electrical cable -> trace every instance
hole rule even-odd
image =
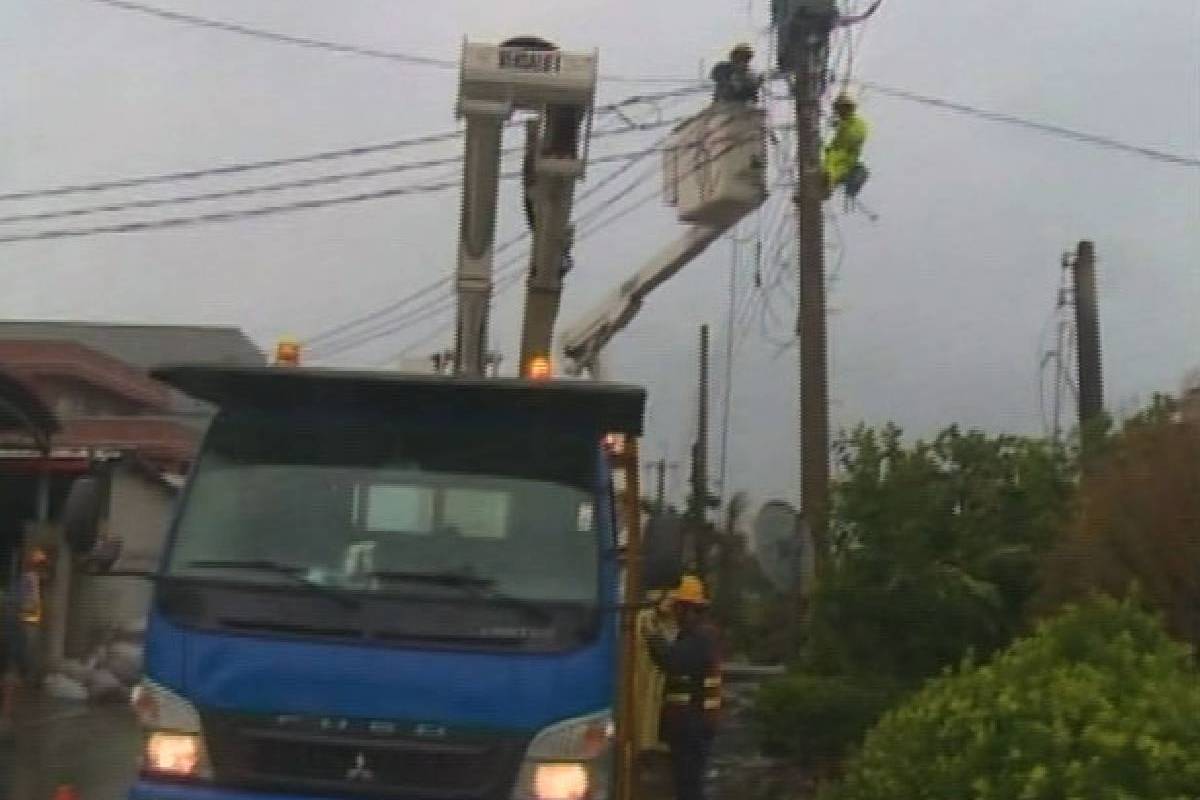
[[[332,343],[326,342],[317,346],[321,357],[328,357],[398,331],[426,318],[413,319],[413,315],[420,315],[433,310],[433,306],[454,300],[451,296],[432,300],[424,306],[408,313],[400,320],[390,320],[369,330],[351,334]],[[658,197],[662,191],[660,187],[653,193],[639,199],[635,203],[599,222],[576,236],[576,241],[583,241],[639,209]],[[582,215],[581,220],[593,217],[627,197],[630,191],[646,181],[650,173],[643,173],[633,182]],[[525,253],[496,268],[497,287],[508,280],[518,281],[527,271],[527,267],[505,276],[503,271],[528,258]],[[410,298],[403,298],[396,302],[367,316],[376,319],[410,302]],[[735,147],[739,142],[731,142],[726,149],[709,157],[706,161],[696,164],[692,169],[693,173]],[[446,276],[420,290],[426,294],[452,281],[452,276]],[[334,333],[357,327],[360,321],[352,320],[326,332],[326,339]],[[496,250],[496,253],[528,238],[530,232],[526,231]],[[499,296],[501,290],[497,288],[494,296]],[[650,148],[648,152],[653,152],[658,148]],[[506,288],[514,284],[504,284]]]
[[[0,194],[0,201],[19,200],[116,189],[130,188],[158,183],[189,180],[234,174],[248,171],[302,164],[389,151],[405,148],[454,140],[462,137],[462,131],[448,131],[439,133],[287,157],[221,165],[200,169],[136,177],[115,179],[93,183],[66,185]]]
[[[461,154],[414,162],[409,162],[349,172],[329,174],[281,182],[194,194],[88,206],[61,210],[0,216],[0,224],[41,221],[166,206],[249,196],[301,188],[308,188],[431,168],[437,166],[461,164],[463,160]],[[592,159],[590,163],[597,164],[640,159],[657,151],[652,148],[637,151],[611,154]],[[502,156],[520,152],[524,149],[515,147],[501,151]],[[455,176],[447,176],[447,180]]]
[[[67,228],[0,236],[0,244],[82,237],[105,234],[128,233],[234,221],[410,195],[425,194],[458,188],[462,181],[455,178],[432,183],[407,186],[399,186],[355,194],[312,199],[239,210],[227,210],[189,216],[136,221],[82,228]],[[596,163],[642,157],[648,151],[637,151],[632,154],[620,154],[596,159]],[[502,173],[502,179],[521,178],[521,172]],[[160,201],[145,201],[163,205],[181,201],[177,198]],[[255,191],[264,191],[263,187],[257,187]]]
[[[858,85],[881,94],[994,122],[1016,126],[1074,141],[1141,156],[1164,163],[1192,168],[1200,168],[1200,157],[1186,156],[1132,144],[1109,137],[1093,134],[1000,112],[991,111],[961,103],[888,86],[872,81],[857,80]]]
[[[457,188],[462,183],[458,180],[448,180],[443,182],[418,185],[391,187],[373,191],[354,194],[304,200],[239,210],[212,212],[190,216],[174,217],[152,220],[142,220],[83,228],[68,228],[0,236],[0,244],[93,236],[103,234],[128,233],[243,220],[329,207],[411,195],[425,194]]]
[[[261,28],[174,11],[128,0],[92,0],[90,1],[122,10],[152,16],[169,22],[206,28],[272,42],[421,66],[452,70],[460,66],[457,61],[427,56],[346,44],[328,40],[291,35]],[[601,80],[616,83],[679,83],[688,80],[679,77],[602,75]]]
[[[256,195],[332,184],[461,163],[462,156],[449,156],[417,162],[409,162],[350,172],[323,175],[262,185],[257,185],[188,195],[138,200],[73,208],[61,210],[0,216],[0,224],[51,220],[138,209],[152,208]]]
[[[307,347],[330,338],[360,324],[373,321],[391,313],[451,282],[451,276],[446,276],[399,300],[371,313],[339,325],[315,335],[304,342]],[[576,202],[583,202],[627,172],[648,155],[661,151],[661,141],[656,146],[632,153],[621,155],[626,163],[581,194]],[[527,232],[499,246],[495,251],[497,255],[526,238]],[[616,159],[611,157],[603,157],[592,161],[596,163]]]
[[[158,183],[193,180],[241,173],[249,171],[282,167],[371,154],[461,139],[465,132],[460,129],[431,134],[278,158],[215,165],[211,167],[158,174],[111,179],[98,182],[55,186],[4,193],[0,193],[0,201],[21,200],[136,187]],[[616,102],[596,107],[596,113],[609,113],[633,105],[683,97],[702,91],[704,87],[683,87],[678,89],[656,93],[635,95]],[[592,138],[602,138],[653,129],[675,124],[687,117],[678,117],[643,123],[627,123],[620,128],[598,131],[592,134]],[[521,126],[521,122],[513,122],[511,126]]]

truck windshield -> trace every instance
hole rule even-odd
[[[352,412],[288,412],[239,411],[220,414],[209,433],[180,517],[168,568],[169,575],[249,584],[336,589],[341,596],[454,597],[465,601],[593,604],[597,601],[600,542],[595,504],[596,437],[552,423],[486,426],[452,418],[395,419]]]

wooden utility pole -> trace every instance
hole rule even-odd
[[[1077,337],[1079,390],[1078,397],[1081,444],[1085,457],[1090,447],[1090,439],[1095,435],[1094,426],[1103,413],[1103,382],[1096,271],[1095,247],[1091,241],[1081,241],[1078,245],[1073,265],[1074,285],[1074,299]]]
[[[798,184],[795,193],[798,245],[798,312],[796,326],[799,361],[799,436],[801,479],[800,494],[801,518],[812,538],[818,576],[827,553],[830,455],[825,248],[823,208],[826,196],[821,160],[820,107],[826,84],[830,33],[839,15],[834,0],[794,0],[779,5],[786,8],[786,19],[777,19],[781,67],[791,74],[796,116]]]

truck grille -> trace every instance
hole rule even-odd
[[[417,736],[418,726],[339,720],[331,726],[329,720],[282,717],[253,718],[205,715],[207,737],[216,780],[223,784],[259,789],[351,797],[427,800],[440,797],[449,800],[508,800],[526,744],[525,740],[491,735],[434,730],[435,735]]]

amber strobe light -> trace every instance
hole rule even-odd
[[[276,351],[275,364],[282,366],[298,366],[300,361],[300,345],[297,340],[290,338],[284,338],[277,343]]]
[[[526,377],[532,380],[540,381],[549,380],[552,376],[552,364],[550,359],[545,356],[534,356],[529,361],[526,367]]]

